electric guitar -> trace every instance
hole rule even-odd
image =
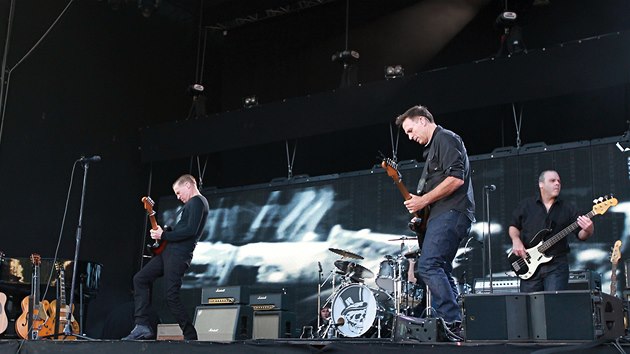
[[[23,311],[16,321],[16,333],[23,339],[35,340],[53,334],[52,319],[48,316],[49,308],[49,302],[46,300],[40,300],[40,288],[39,267],[41,263],[41,257],[37,254],[32,254],[30,258],[33,265],[33,272],[31,286],[31,295],[27,296],[22,300],[21,305]]]
[[[413,213],[414,221],[409,223],[409,228],[414,231],[418,239],[419,248],[422,248],[427,226],[430,210],[429,205],[421,210]],[[402,177],[400,173],[397,169],[397,164],[391,158],[383,158],[381,165],[386,171],[387,175],[391,177],[405,200],[408,200],[412,198],[406,187],[402,182]]]
[[[144,196],[141,200],[144,206],[144,208],[147,212],[151,225],[152,230],[158,230],[158,225],[155,216],[156,212],[152,209],[155,203],[149,196]],[[163,251],[166,246],[167,242],[164,240],[154,240],[156,241],[152,244],[147,245],[147,246],[153,255],[159,255]]]
[[[612,269],[611,276],[610,295],[615,296],[617,295],[617,291],[616,287],[617,283],[617,275],[616,275],[618,263],[621,257],[620,248],[622,244],[621,240],[617,240],[614,245],[611,256]]]
[[[71,306],[66,304],[65,273],[63,264],[56,263],[55,266],[58,272],[59,280],[57,286],[58,286],[59,304],[59,312],[57,315],[57,300],[53,300],[50,304],[50,316],[53,320],[53,326],[55,334],[60,334],[64,340],[75,340],[77,337],[64,335],[66,326],[68,322],[68,313],[70,316],[70,325],[71,333],[77,334],[80,333],[80,328],[78,323],[72,314],[74,310],[74,305]]]
[[[532,240],[531,244],[536,244],[536,246],[527,249],[525,257],[520,257],[510,252],[508,256],[508,260],[513,271],[522,279],[529,279],[534,275],[541,264],[546,263],[553,259],[553,256],[546,256],[545,252],[559,241],[579,227],[576,221],[545,241],[543,241],[544,237],[550,233],[551,229],[544,229],[539,231]],[[615,206],[618,202],[616,198],[606,196],[594,200],[594,205],[591,211],[584,216],[591,218],[595,215],[600,215],[605,213],[611,206]]]

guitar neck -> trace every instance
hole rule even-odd
[[[401,194],[405,200],[407,200],[411,199],[411,196],[405,185],[403,184],[401,180],[397,180],[399,181],[395,181],[395,183]],[[419,217],[418,213],[416,212],[415,212],[411,214],[415,217]]]
[[[616,275],[617,263],[613,263],[612,266],[611,280],[610,291],[610,295],[615,296],[617,292],[616,289],[617,277]]]
[[[574,222],[558,233],[544,242],[538,249],[539,251],[543,253],[553,246],[555,244],[562,239],[567,235],[575,230],[579,227],[576,220],[576,222]],[[590,219],[596,214],[592,211],[584,216]]]
[[[156,230],[158,229],[158,225],[155,216],[154,212],[153,214],[149,215],[150,222],[151,224],[152,230]]]

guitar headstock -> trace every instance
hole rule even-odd
[[[397,169],[397,163],[392,160],[391,158],[384,158],[381,164],[381,165],[386,171],[387,175],[391,177],[395,182],[397,182],[401,181],[402,177],[400,173]]]
[[[605,195],[607,196],[597,198],[597,199],[593,200],[594,205],[592,209],[595,214],[603,215],[610,207],[615,206],[618,204],[618,200],[611,195]]]
[[[611,257],[610,259],[612,264],[617,264],[621,257],[620,248],[622,244],[623,243],[619,240],[617,240],[614,245],[612,251]]]
[[[39,254],[33,253],[32,255],[31,253],[30,259],[31,261],[34,266],[39,266],[41,263],[41,257]]]
[[[155,204],[155,202],[148,196],[146,196],[141,198],[141,200],[144,206],[144,209],[147,211],[148,215],[154,215],[155,213],[153,209],[153,207]]]

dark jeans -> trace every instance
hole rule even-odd
[[[554,291],[567,290],[569,278],[569,270],[568,257],[565,253],[564,255],[555,256],[550,262],[540,265],[534,276],[526,280],[521,280],[520,285],[520,292]]]
[[[461,212],[451,210],[429,220],[426,233],[418,263],[418,268],[421,278],[430,290],[432,298],[431,302],[439,317],[443,318],[446,322],[461,321],[461,312],[457,302],[458,290],[451,274],[453,269],[452,262],[455,257],[460,241],[468,235],[471,225],[471,220]]]
[[[146,325],[150,325],[149,317],[150,313],[150,289],[155,279],[164,276],[165,292],[166,303],[170,311],[182,330],[185,338],[192,340],[197,339],[197,333],[180,299],[180,289],[182,285],[183,275],[190,265],[191,258],[191,254],[182,254],[170,251],[168,247],[159,255],[153,257],[133,278],[134,288],[134,296],[135,310],[134,315],[136,324]]]

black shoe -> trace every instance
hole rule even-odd
[[[155,339],[155,334],[151,328],[145,325],[143,325],[137,324],[128,336],[127,336],[121,339],[124,340],[150,340]]]

